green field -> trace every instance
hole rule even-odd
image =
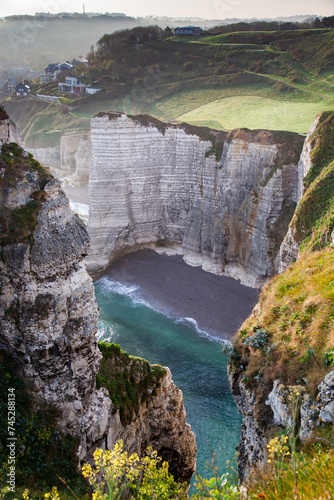
[[[183,121],[195,125],[227,130],[235,128],[281,130],[306,133],[318,112],[334,109],[334,30],[321,30],[237,32],[207,37],[172,39],[156,39],[140,44],[140,51],[129,37],[129,32],[107,35],[100,40],[88,66],[83,69],[85,81],[95,81],[103,90],[94,97],[67,100],[71,105],[71,110],[39,102],[5,101],[4,106],[17,124],[25,143],[31,147],[53,146],[58,143],[62,134],[88,130],[90,126],[89,118],[101,111],[119,111],[129,114],[148,114],[164,121]],[[56,84],[49,84],[36,91],[53,95],[57,90]]]
[[[306,133],[315,117],[318,112],[334,109],[334,98],[330,100],[317,103],[304,103],[280,101],[254,96],[239,96],[217,100],[199,107],[187,113],[178,116],[177,120],[200,126],[208,126],[214,128],[229,130],[242,127],[253,129],[286,130],[301,133]]]
[[[130,114],[145,113],[163,120],[174,120],[187,122],[195,125],[227,130],[237,128],[284,130],[306,134],[317,113],[334,108],[334,93],[333,76],[334,72],[333,43],[333,33],[327,30],[306,30],[285,32],[278,31],[266,32],[239,32],[207,37],[192,37],[172,38],[159,46],[168,63],[168,76],[160,69],[159,78],[159,85],[147,92],[129,92],[122,98],[90,103],[79,108],[74,112],[77,116],[90,117],[102,109],[113,109]],[[186,61],[193,61],[190,70],[184,71]],[[175,66],[175,54],[180,62]],[[200,62],[200,72],[197,66]]]

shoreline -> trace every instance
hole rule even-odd
[[[182,256],[176,255],[169,256],[158,254],[154,250],[144,249],[123,256],[111,266],[104,276],[117,281],[124,285],[134,285],[139,288],[134,292],[137,298],[145,301],[153,308],[162,313],[176,318],[189,319],[195,320],[199,329],[218,339],[230,340],[251,312],[258,300],[258,291],[240,284],[241,283],[229,277],[216,275],[204,271],[199,267],[192,267],[184,262]]]

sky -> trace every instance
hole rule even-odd
[[[49,12],[53,13],[64,12],[82,12],[84,3],[86,12],[120,12],[130,16],[141,17],[152,15],[174,17],[200,17],[206,19],[245,18],[271,18],[298,15],[312,15],[329,16],[334,15],[334,0],[214,0],[112,0],[28,0],[16,0],[12,2],[5,0],[0,0],[0,17],[22,14],[33,14],[37,12]]]

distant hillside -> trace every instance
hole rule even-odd
[[[4,102],[4,106],[15,120],[26,142],[32,147],[54,144],[57,134],[66,133],[65,123],[69,122],[71,131],[89,127],[88,119],[99,112],[111,110],[124,112],[128,114],[148,114],[163,120],[175,120],[199,126],[228,130],[241,127],[252,129],[285,130],[301,133],[306,133],[316,114],[334,108],[334,31],[329,29],[311,29],[232,32],[211,36],[173,38],[169,29],[162,29],[157,26],[145,27],[141,26],[102,36],[88,54],[88,67],[75,68],[77,76],[81,76],[85,83],[95,82],[103,90],[95,95],[73,99],[73,94],[63,94],[68,99],[61,110],[55,105],[49,105],[47,110],[36,104],[25,104],[14,99]],[[58,93],[57,83],[50,83],[34,90],[39,93],[54,95]],[[60,111],[66,119],[60,118]],[[27,111],[22,114],[22,107]]]
[[[85,56],[93,45],[106,33],[110,34],[116,31],[139,26],[157,25],[163,28],[167,26],[174,27],[178,26],[195,25],[207,29],[219,25],[233,23],[244,25],[251,20],[229,19],[223,21],[219,19],[211,20],[195,18],[175,18],[151,16],[143,18],[130,17],[120,13],[106,14],[91,13],[85,14],[71,13],[49,14],[39,13],[34,16],[25,15],[0,18],[0,42],[1,46],[0,67],[4,72],[14,67],[22,67],[26,66],[39,71],[43,70],[49,62],[59,62],[72,59],[80,55]],[[276,22],[297,22],[302,23],[313,16],[293,16],[295,17],[275,19]]]

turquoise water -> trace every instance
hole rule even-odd
[[[183,392],[185,406],[187,414],[187,421],[196,435],[197,449],[197,470],[202,476],[211,477],[205,466],[206,461],[211,461],[211,450],[215,452],[220,472],[224,472],[227,460],[231,460],[235,454],[235,448],[238,444],[241,424],[241,417],[237,409],[229,388],[226,372],[227,358],[222,354],[219,341],[201,332],[191,320],[173,318],[157,312],[139,300],[136,287],[126,286],[105,277],[95,283],[96,298],[101,309],[101,318],[99,326],[100,338],[120,344],[129,354],[145,358],[150,362],[168,366],[171,370],[174,382]]]

